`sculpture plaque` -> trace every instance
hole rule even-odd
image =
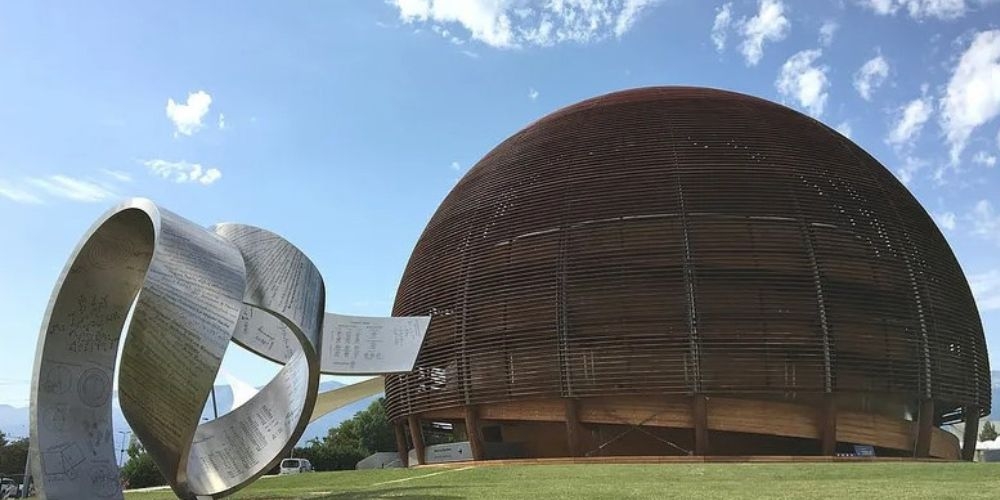
[[[124,416],[179,498],[218,498],[236,491],[266,472],[292,448],[311,419],[382,389],[380,378],[323,398],[323,408],[315,408],[320,373],[376,374],[411,370],[430,318],[359,318],[324,313],[325,295],[323,278],[309,259],[292,244],[267,230],[240,224],[223,224],[206,229],[140,198],[111,209],[93,226],[72,255],[57,284],[43,322],[37,348],[32,384],[30,462],[41,498],[121,498],[111,420],[113,379],[120,337],[125,332],[119,365],[118,394]],[[200,424],[200,416],[230,340],[285,366],[246,404],[217,419]]]

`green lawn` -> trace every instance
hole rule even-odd
[[[609,465],[599,464],[571,465],[529,465],[330,472],[262,479],[231,497],[242,499],[368,499],[391,498],[443,500],[464,499],[542,498],[547,499],[690,498],[708,499],[725,498],[817,498],[885,499],[892,498],[935,499],[1000,498],[1000,464],[962,463],[887,463],[708,464]],[[126,500],[149,500],[174,498],[168,491],[126,494]]]

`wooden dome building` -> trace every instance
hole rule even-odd
[[[873,445],[878,455],[970,459],[978,418],[991,410],[989,368],[982,325],[967,282],[946,240],[920,204],[892,174],[853,142],[809,117],[774,103],[737,93],[701,88],[665,87],[623,91],[587,100],[544,117],[497,146],[465,175],[442,203],[417,243],[399,286],[393,314],[434,316],[414,372],[386,377],[388,412],[405,444],[405,431],[422,450],[421,422],[449,422],[468,439],[475,458],[670,455],[831,455],[857,444]],[[971,423],[963,454],[959,439],[939,427],[962,421]]]

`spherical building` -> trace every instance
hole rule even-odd
[[[476,458],[650,455],[830,455],[871,444],[879,455],[960,458],[960,439],[940,429],[943,424],[976,420],[990,411],[989,365],[981,322],[967,282],[944,237],[916,200],[893,175],[853,142],[805,115],[765,100],[719,90],[664,86],[619,92],[581,102],[542,118],[497,146],[461,179],[431,219],[411,256],[396,297],[394,315],[434,315],[414,372],[386,378],[389,418],[408,427],[421,448],[420,422],[450,422],[469,438]]]

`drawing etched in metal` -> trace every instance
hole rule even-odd
[[[319,373],[378,374],[411,369],[430,319],[426,318],[356,318],[325,314],[324,282],[318,270],[302,252],[278,235],[249,225],[225,224],[206,229],[142,199],[135,198],[106,213],[85,236],[58,281],[43,322],[36,355],[32,396],[30,460],[38,491],[43,498],[122,498],[112,434],[111,409],[115,363],[119,361],[118,396],[122,411],[135,434],[179,498],[218,498],[236,491],[263,474],[287,454],[312,418],[361,398],[382,387],[381,379],[338,396],[322,395],[323,409],[316,408]],[[285,366],[247,403],[217,419],[201,424],[201,414],[230,340]],[[323,345],[334,340],[344,323],[369,325],[352,340],[364,344],[364,363],[341,363],[323,359]],[[403,344],[382,341],[404,331],[410,341]],[[121,337],[125,337],[120,362],[116,355]]]

